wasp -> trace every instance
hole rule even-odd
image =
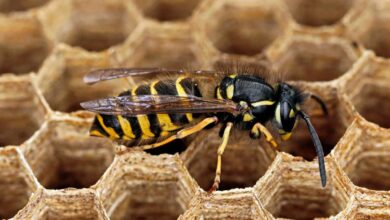
[[[217,163],[214,181],[209,192],[213,192],[219,188],[222,163],[222,156],[227,146],[230,133],[233,128],[247,130],[250,138],[257,139],[263,134],[267,142],[277,149],[278,145],[270,131],[266,127],[267,122],[276,128],[283,141],[289,139],[300,118],[304,120],[311,136],[318,158],[320,175],[322,186],[326,186],[326,174],[323,149],[317,133],[310,120],[309,116],[302,108],[306,99],[311,98],[319,103],[324,113],[327,114],[326,104],[316,95],[304,92],[297,88],[285,82],[279,81],[272,83],[259,73],[232,71],[221,73],[217,71],[191,71],[157,68],[113,68],[93,70],[84,77],[84,81],[88,84],[93,84],[101,81],[122,78],[142,76],[155,76],[167,74],[173,74],[177,76],[169,79],[156,80],[136,86],[116,96],[84,102],[80,105],[85,109],[97,113],[90,131],[90,136],[107,137],[113,140],[126,142],[143,141],[148,143],[144,145],[135,144],[145,150],[157,148],[177,139],[181,139],[209,127],[221,124],[220,136],[222,139],[217,151]],[[217,78],[215,86],[211,82],[213,77]]]

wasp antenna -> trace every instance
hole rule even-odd
[[[316,153],[318,157],[319,169],[321,180],[322,186],[325,187],[326,185],[326,181],[327,181],[325,165],[323,148],[317,133],[314,127],[311,122],[309,117],[305,112],[301,111],[299,111],[299,114],[306,123],[306,124],[308,128],[313,142],[315,147]]]
[[[319,105],[320,104],[322,110],[325,116],[329,115],[328,114],[328,110],[326,105],[324,101],[318,96],[314,94],[310,94],[310,96],[309,97],[316,101]]]

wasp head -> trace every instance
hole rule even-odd
[[[301,92],[297,89],[285,83],[280,83],[278,86],[278,102],[275,109],[275,113],[274,117],[276,126],[283,140],[287,140],[291,137],[292,131],[296,126],[298,121],[297,115],[300,110],[300,105],[303,101],[304,98]]]

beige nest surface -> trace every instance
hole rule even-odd
[[[93,0],[30,0],[22,1],[0,0],[0,218],[27,219],[290,219],[390,219],[390,0],[244,0]],[[282,152],[275,152],[263,142],[248,142],[247,138],[232,138],[223,157],[222,184],[220,190],[210,195],[205,192],[213,181],[216,163],[216,153],[220,140],[216,128],[200,133],[186,140],[187,147],[182,153],[154,155],[140,151],[118,152],[118,146],[107,139],[89,137],[88,133],[93,117],[92,113],[81,111],[80,102],[116,94],[129,86],[123,79],[109,81],[91,86],[84,85],[82,78],[90,69],[114,67],[154,67],[212,69],[218,64],[227,60],[236,60],[265,67],[271,71],[283,73],[285,80],[322,97],[329,108],[329,117],[311,117],[324,146],[328,183],[325,188],[321,188],[317,161],[310,137],[304,125],[299,125],[290,141],[281,142]],[[319,109],[315,104],[309,102],[307,109],[314,112]]]

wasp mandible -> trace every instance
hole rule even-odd
[[[89,135],[109,138],[113,140],[131,143],[142,141],[148,144],[140,146],[145,150],[160,147],[174,140],[183,138],[217,124],[222,124],[220,135],[222,139],[217,152],[217,163],[214,182],[209,191],[209,193],[218,189],[220,181],[222,162],[222,156],[228,143],[229,136],[233,128],[249,131],[249,136],[254,139],[258,139],[263,133],[267,142],[274,147],[279,146],[265,125],[269,123],[276,128],[283,140],[289,139],[300,118],[304,120],[311,136],[318,158],[321,181],[323,188],[326,184],[326,174],[323,149],[319,137],[311,122],[308,114],[302,110],[302,106],[307,98],[312,98],[320,104],[323,111],[327,115],[327,109],[325,103],[316,95],[303,92],[290,84],[280,81],[271,84],[265,77],[258,73],[247,71],[191,71],[157,68],[115,68],[93,70],[83,78],[86,83],[91,84],[102,81],[126,77],[167,75],[175,74],[177,76],[154,81],[136,86],[116,96],[80,103],[83,108],[97,113]],[[211,80],[204,79],[217,79],[216,84],[212,86]]]

